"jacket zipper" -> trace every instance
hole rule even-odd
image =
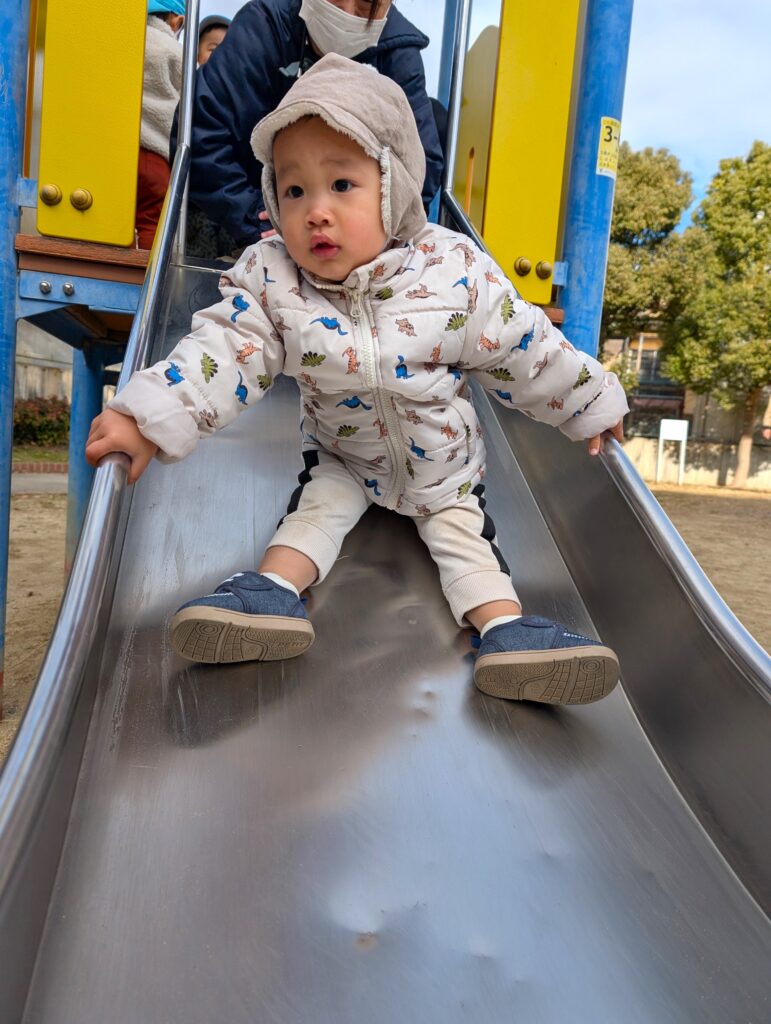
[[[396,507],[399,498],[404,491],[405,465],[406,456],[397,441],[399,434],[398,421],[390,401],[390,395],[384,392],[379,383],[377,371],[377,358],[371,320],[364,308],[360,291],[352,288],[350,292],[352,309],[351,314],[354,333],[363,358],[365,381],[372,394],[378,417],[385,426],[386,432],[385,442],[392,460],[394,475],[394,484],[384,493],[384,505],[392,509]],[[362,321],[365,326],[362,330]]]

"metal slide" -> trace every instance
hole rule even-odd
[[[596,461],[552,431],[476,398],[489,444],[488,505],[527,608],[600,633],[619,651],[625,682],[607,700],[588,707],[559,708],[502,702],[474,690],[468,633],[457,629],[443,600],[434,567],[409,520],[373,508],[355,529],[328,581],[313,592],[309,607],[318,638],[306,656],[282,663],[196,668],[170,650],[165,620],[170,610],[235,570],[255,564],[287,502],[299,467],[297,394],[285,381],[237,423],[173,468],[153,464],[131,494],[119,463],[99,469],[84,538],[46,666],[0,785],[0,1018],[4,1024],[274,1024],[420,1024],[424,1022],[688,1024],[771,1021],[771,841],[768,770],[771,719],[768,659],[719,600],[618,447]],[[217,276],[206,269],[170,268],[160,315],[156,359],[188,328],[191,311],[215,301]]]

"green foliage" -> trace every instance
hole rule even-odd
[[[721,160],[719,173],[712,180],[708,192],[695,217],[695,222],[706,230],[713,243],[716,255],[725,269],[725,276],[742,275],[751,267],[760,264],[768,268],[771,257],[771,146],[755,141],[746,159],[739,157]]]
[[[375,298],[379,300],[385,300],[391,298],[394,294],[393,290],[390,286],[386,286],[375,293]]]
[[[680,311],[666,328],[663,369],[668,376],[687,385],[698,393],[711,393],[725,409],[743,404],[751,394],[771,384],[771,272],[756,269],[745,276],[711,281],[690,295]]]
[[[607,366],[608,370],[615,373],[624,391],[627,396],[631,395],[637,388],[639,383],[639,375],[635,365],[636,361],[635,354],[629,351],[619,355],[611,364]]]
[[[666,305],[667,296],[662,283],[668,279],[667,268],[672,256],[673,231],[692,199],[691,176],[683,171],[677,158],[665,149],[633,151],[626,142],[620,146],[618,174],[608,256],[601,334],[603,340],[608,337],[626,337],[644,331]]]
[[[575,383],[571,390],[575,390],[587,383],[591,378],[591,374],[585,363],[581,368]]]
[[[262,374],[256,376],[257,381],[261,390],[266,391],[271,387],[272,383],[272,379],[270,375]]]
[[[66,401],[53,398],[34,398],[36,399],[17,400],[14,405],[14,423],[13,438],[15,444],[26,444],[40,446],[54,446],[67,444],[69,438],[70,416],[70,406]]]
[[[604,296],[603,301],[602,338],[634,336],[646,329],[659,306],[658,292],[660,279],[660,254],[628,249],[618,243],[611,243],[609,247]]]
[[[501,306],[500,314],[504,325],[507,324],[513,315],[514,311],[513,301],[510,296],[506,295],[503,300]]]
[[[41,448],[33,445],[13,446],[12,463],[26,462],[47,463],[68,463],[68,447],[61,446]]]
[[[489,375],[500,381],[511,382],[515,381],[515,379],[508,369],[499,367],[488,371]]]
[[[668,306],[662,333],[665,339],[663,370],[698,393],[711,393],[726,408],[754,403],[762,388],[771,383],[771,147],[756,141],[747,158],[723,160],[694,219],[695,223],[675,245],[668,283]]]
[[[354,425],[341,425],[337,431],[337,437],[350,437],[354,435],[358,432],[360,428]]]
[[[646,148],[635,153],[627,142],[622,142],[619,152],[618,172],[611,230],[611,241],[627,248],[653,249],[670,235],[679,222],[683,212],[692,200],[692,177],[681,169],[678,158],[665,149]]]

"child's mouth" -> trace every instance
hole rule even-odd
[[[316,258],[323,259],[332,259],[337,256],[340,250],[340,246],[336,245],[329,239],[325,237],[314,237],[311,242],[311,252]]]

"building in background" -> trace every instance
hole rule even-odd
[[[655,479],[659,424],[662,419],[687,419],[690,423],[685,479],[686,484],[713,486],[730,484],[736,462],[737,448],[742,429],[742,407],[725,409],[709,395],[700,395],[669,379],[661,371],[662,339],[652,330],[630,338],[607,339],[604,348],[604,362],[617,368],[622,359],[626,370],[637,374],[637,385],[629,394],[630,413],[625,424],[626,441],[625,450],[644,479],[650,481]],[[749,488],[771,491],[771,387],[756,421]],[[664,481],[677,480],[677,446],[667,445]]]
[[[15,371],[15,399],[52,398],[71,400],[72,380],[72,347],[26,321],[20,319],[17,323],[17,341]]]

